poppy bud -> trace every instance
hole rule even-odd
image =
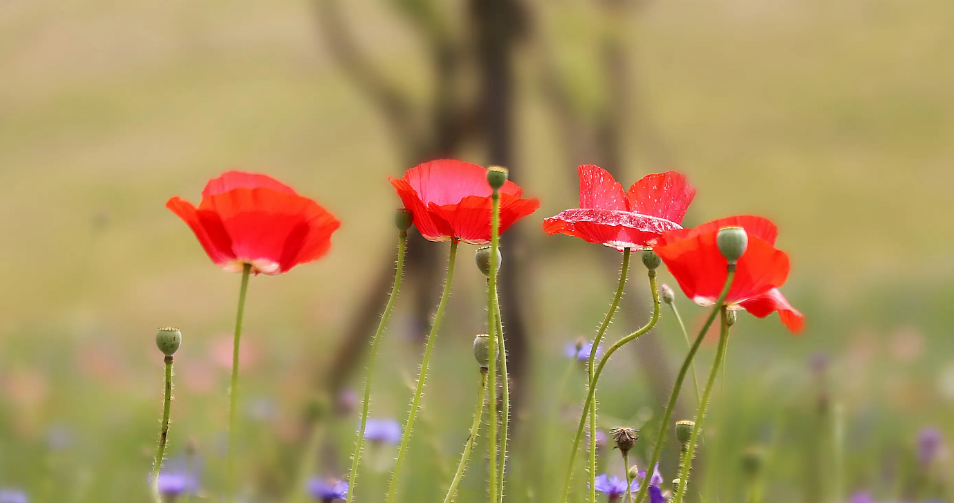
[[[620,450],[623,455],[625,455],[634,447],[638,437],[638,430],[623,427],[621,428],[614,428],[610,430],[611,435],[616,443],[616,447]]]
[[[660,289],[661,298],[664,303],[671,305],[674,301],[674,292],[670,286],[663,284]]]
[[[676,436],[678,440],[681,444],[686,444],[690,443],[692,431],[695,426],[695,422],[690,420],[682,420],[677,422],[675,428],[676,432]]]
[[[181,342],[181,331],[175,327],[164,327],[157,330],[156,343],[161,352],[168,357],[172,357],[180,346]]]
[[[726,323],[728,327],[730,327],[736,324],[737,320],[737,312],[734,310],[728,310],[726,314]]]
[[[730,264],[735,264],[740,257],[745,253],[748,242],[747,232],[742,227],[727,227],[720,229],[717,235],[717,244],[720,251]]]
[[[644,264],[648,270],[653,271],[658,268],[661,264],[661,260],[659,256],[651,249],[647,249],[642,251],[642,260]]]
[[[406,232],[411,226],[413,222],[413,216],[412,211],[402,208],[395,211],[395,218],[394,222],[398,230],[402,232]]]
[[[499,166],[490,166],[487,171],[487,176],[488,182],[495,192],[504,185],[504,184],[508,179],[509,173],[506,168]]]
[[[749,477],[754,478],[758,476],[763,465],[764,459],[764,454],[760,448],[756,446],[752,446],[747,448],[742,452],[741,461],[743,472]]]
[[[491,260],[492,247],[487,246],[478,248],[475,254],[475,259],[478,269],[482,272],[484,276],[490,278]],[[497,270],[499,274],[502,258],[499,247],[497,250]]]
[[[628,475],[630,479],[634,479],[639,478],[640,474],[639,475],[639,470],[637,465],[632,465],[628,470]]]
[[[490,359],[489,352],[489,346],[490,338],[488,334],[478,334],[475,338],[473,348],[475,358],[480,366],[483,368],[488,368]],[[495,357],[499,354],[499,348],[495,348],[497,351]]]

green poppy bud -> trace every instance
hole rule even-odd
[[[695,422],[690,420],[682,420],[677,422],[675,427],[677,440],[682,444],[686,444],[690,443],[692,431],[695,426]]]
[[[734,310],[728,310],[726,314],[726,323],[728,327],[730,327],[736,324],[737,320],[737,312]]]
[[[490,166],[487,171],[487,176],[488,182],[492,188],[496,191],[501,188],[508,179],[509,172],[506,168],[498,166]]]
[[[628,474],[630,478],[631,479],[635,479],[639,478],[639,470],[637,465],[632,465],[628,470]]]
[[[475,358],[480,366],[483,368],[488,368],[490,359],[489,352],[489,348],[490,338],[488,334],[478,334],[475,338],[473,348]],[[497,349],[495,357],[499,354],[499,348],[494,347]]]
[[[757,446],[751,446],[743,450],[741,457],[741,461],[743,472],[749,477],[754,478],[758,476],[761,471],[764,461],[764,453],[762,449]]]
[[[475,259],[478,269],[482,272],[485,277],[490,277],[492,247],[488,246],[478,248],[475,254]],[[499,247],[497,250],[497,272],[499,272],[502,262],[502,258]]]
[[[181,343],[181,331],[175,327],[164,327],[157,330],[156,341],[157,346],[162,353],[168,357],[172,357],[178,349]]]
[[[642,260],[644,264],[648,270],[653,271],[658,268],[661,264],[661,260],[659,256],[651,249],[647,249],[642,251]]]
[[[397,210],[395,214],[395,218],[394,222],[398,230],[402,232],[406,232],[411,226],[413,222],[413,213],[407,209],[402,208]]]
[[[670,286],[663,284],[660,288],[660,293],[662,301],[668,305],[672,305],[675,297],[674,292]]]
[[[722,255],[728,260],[730,264],[735,264],[741,256],[745,253],[748,242],[748,237],[746,231],[740,227],[727,227],[720,230],[717,235],[717,245]]]

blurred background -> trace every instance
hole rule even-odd
[[[256,277],[251,281],[243,345],[241,463],[243,501],[284,501],[299,486],[303,439],[319,424],[323,446],[313,474],[344,477],[353,441],[362,357],[391,280],[395,243],[391,212],[400,204],[386,178],[426,160],[443,156],[503,166],[543,207],[505,235],[504,309],[517,395],[510,501],[555,501],[583,395],[583,370],[564,356],[564,346],[593,333],[612,297],[621,255],[617,251],[539,230],[543,218],[577,205],[576,164],[593,163],[609,169],[626,188],[646,173],[678,168],[699,189],[684,226],[738,213],[764,214],[780,226],[779,246],[792,257],[793,271],[783,292],[808,317],[805,334],[792,338],[774,315],[765,321],[742,315],[730,345],[724,383],[714,398],[693,484],[712,501],[742,501],[758,486],[774,502],[839,502],[865,490],[881,501],[954,501],[953,467],[944,440],[954,436],[954,281],[952,203],[954,144],[954,3],[947,0],[679,0],[572,0],[60,1],[0,0],[0,481],[0,488],[26,492],[34,502],[144,502],[161,407],[163,365],[153,340],[156,326],[181,326],[169,457],[202,468],[202,499],[215,502],[221,491],[230,348],[239,275],[223,273],[209,261],[187,227],[163,206],[173,194],[197,202],[206,180],[232,168],[268,173],[320,202],[344,222],[328,257],[277,277]],[[401,494],[406,503],[442,498],[470,423],[479,377],[469,347],[485,321],[483,282],[465,247],[448,315],[442,328]],[[601,427],[641,427],[635,462],[645,464],[685,341],[668,309],[656,330],[613,358],[601,383]],[[383,346],[371,416],[404,419],[448,245],[414,242],[407,281]],[[632,273],[628,296],[607,337],[611,342],[646,322],[651,306],[641,265]],[[393,448],[383,444],[369,449],[358,488],[368,502],[384,492]],[[487,460],[475,454],[458,501],[481,501]],[[705,313],[680,295],[676,297],[691,332]],[[620,457],[607,447],[600,468],[622,477]],[[675,478],[677,445],[664,450],[663,475]],[[693,393],[687,383],[677,420],[693,416]],[[710,343],[696,359],[701,373],[708,371],[714,350]],[[752,449],[765,453],[752,474]]]

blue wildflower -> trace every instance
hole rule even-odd
[[[402,429],[400,425],[396,420],[390,419],[369,419],[367,421],[364,435],[364,439],[374,442],[389,444],[396,444],[400,442],[402,437]]]
[[[600,493],[607,495],[610,501],[618,499],[626,493],[626,481],[614,476],[611,477],[606,474],[601,474],[595,478],[595,490]],[[630,489],[633,493],[638,489],[638,485],[634,482]]]
[[[574,359],[581,362],[588,362],[590,354],[592,350],[593,344],[592,342],[585,342],[578,347],[579,342],[573,342],[566,345],[564,349],[564,352],[567,358]],[[597,350],[596,356],[599,357],[602,353],[602,345]]]
[[[179,458],[165,462],[163,468],[158,475],[156,483],[160,494],[169,497],[179,496],[187,493],[195,495],[199,488],[199,478],[195,469],[191,470],[187,469],[188,462],[183,458]]]
[[[657,462],[652,475],[649,480],[649,486],[647,490],[650,497],[650,503],[665,503],[665,499],[662,492],[661,485],[663,484],[664,480],[659,470],[659,465]],[[638,476],[644,480],[647,475],[646,471],[638,471]],[[636,481],[634,481],[634,491],[640,489],[640,484]]]
[[[935,428],[925,428],[920,433],[918,439],[918,453],[920,462],[924,465],[930,465],[937,459],[943,448],[943,438],[941,432]]]
[[[873,498],[869,493],[862,491],[854,493],[849,499],[847,503],[875,503]]]
[[[314,477],[308,483],[308,489],[312,497],[321,502],[329,502],[336,499],[346,499],[349,487],[348,482],[318,477]]]
[[[29,503],[29,499],[25,492],[15,489],[0,489],[0,503]]]

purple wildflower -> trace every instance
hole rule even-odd
[[[183,471],[174,470],[160,472],[157,482],[159,493],[165,496],[178,496],[186,493],[193,494],[198,490],[198,481],[196,475]]]
[[[592,350],[593,344],[592,342],[584,342],[577,350],[577,342],[575,342],[566,344],[564,351],[567,358],[574,359],[581,362],[588,362],[590,354]],[[599,357],[602,353],[602,345],[597,350],[596,356]]]
[[[614,476],[611,477],[606,474],[602,474],[596,477],[594,486],[596,491],[608,496],[609,501],[613,501],[619,498],[626,493],[626,481]],[[634,482],[629,491],[634,492],[638,489],[638,485]]]
[[[326,503],[336,499],[346,499],[349,487],[348,482],[339,480],[316,477],[308,481],[308,489],[312,497],[317,500]]]
[[[15,489],[0,489],[0,503],[29,503],[29,500],[25,492]]]
[[[666,503],[662,493],[661,486],[663,484],[664,480],[659,470],[659,466],[658,462],[654,468],[653,474],[650,478],[649,483],[648,493],[650,497],[650,503]],[[646,471],[639,471],[638,473],[639,477],[645,480],[647,474]],[[636,481],[634,481],[634,491],[640,489],[640,484]]]
[[[918,453],[921,464],[926,466],[932,464],[938,457],[943,447],[943,438],[941,432],[935,428],[925,428],[920,433],[918,439]]]
[[[862,491],[854,493],[849,499],[847,503],[875,503],[873,498],[869,493]]]
[[[374,442],[389,444],[396,444],[400,442],[402,437],[402,429],[400,425],[396,420],[390,419],[369,419],[367,421],[364,435],[364,439]]]

